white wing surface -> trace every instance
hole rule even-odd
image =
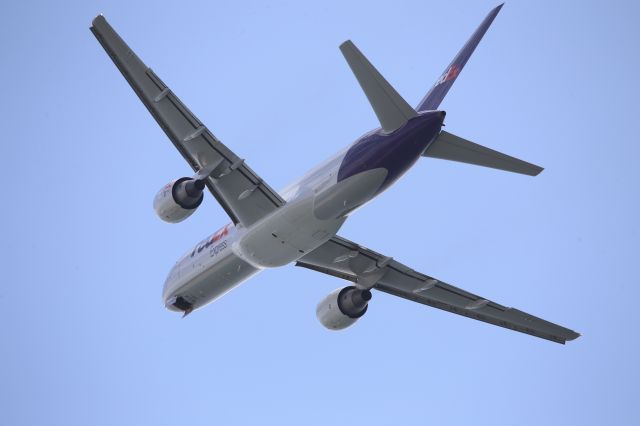
[[[206,171],[208,188],[230,217],[235,224],[250,225],[284,204],[284,200],[245,164],[243,160],[218,140],[158,77],[152,70],[145,65],[108,23],[101,14],[93,20],[91,30],[140,99],[194,171]]]
[[[382,255],[346,239],[336,236],[323,245],[303,257],[296,265],[348,280],[360,287],[371,288],[420,303],[495,325],[563,344],[567,341],[577,338],[579,334],[571,330],[513,308],[506,307],[484,298],[473,294],[416,271],[388,257]]]

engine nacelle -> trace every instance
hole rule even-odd
[[[331,330],[340,330],[348,327],[355,323],[359,318],[363,316],[367,309],[368,303],[372,296],[369,290],[362,290],[353,286],[349,286],[332,292],[319,303],[316,309],[316,314],[319,321],[327,328]]]
[[[157,215],[163,220],[170,223],[177,223],[182,221],[191,215],[201,203],[203,199],[203,191],[205,184],[203,180],[197,180],[192,178],[184,177],[173,181],[163,187],[156,195],[153,202],[153,207]]]

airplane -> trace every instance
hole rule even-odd
[[[145,106],[196,174],[171,181],[159,190],[153,201],[155,212],[164,222],[175,223],[185,220],[200,206],[207,188],[232,221],[201,241],[179,259],[169,273],[163,288],[163,300],[167,309],[187,315],[217,299],[261,271],[291,264],[348,281],[345,285],[332,292],[317,305],[316,316],[321,324],[332,331],[349,327],[365,314],[375,290],[484,322],[563,344],[581,335],[569,329],[476,295],[419,272],[397,261],[338,235],[340,228],[352,214],[391,186],[423,157],[449,160],[534,176],[543,171],[540,167],[477,144],[442,130],[446,113],[439,106],[501,8],[503,3],[489,13],[415,109],[406,102],[350,40],[341,44],[340,49],[380,122],[380,127],[367,132],[346,148],[319,165],[278,193],[253,171],[244,160],[221,142],[139,58],[100,14],[93,20],[90,29]]]

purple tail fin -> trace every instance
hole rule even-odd
[[[475,49],[504,4],[504,3],[491,10],[491,11],[456,56],[420,103],[416,109],[418,112],[437,109]]]

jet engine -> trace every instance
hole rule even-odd
[[[153,207],[157,215],[163,220],[170,223],[177,223],[182,221],[191,215],[201,203],[203,199],[203,191],[205,187],[205,181],[203,180],[184,177],[173,181],[163,187],[156,195],[153,202]]]
[[[363,316],[367,309],[368,303],[372,296],[371,292],[366,289],[362,290],[353,286],[349,286],[344,288],[335,290],[322,300],[318,305],[316,309],[316,314],[319,321],[327,328],[331,330],[340,330],[348,327],[355,323],[358,319]]]

